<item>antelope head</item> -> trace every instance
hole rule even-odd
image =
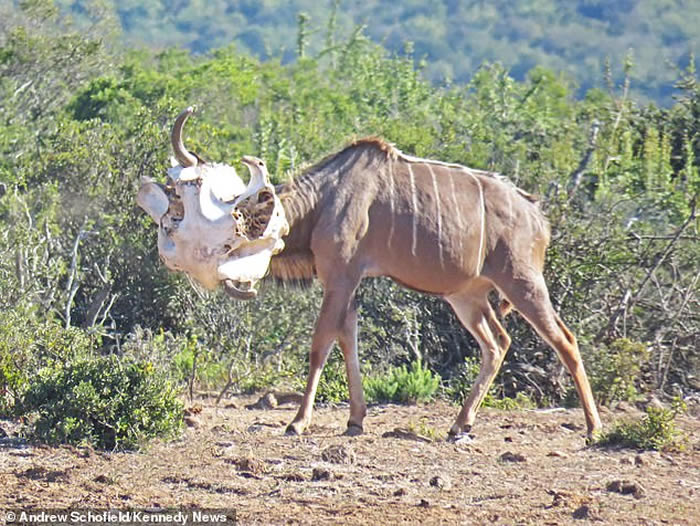
[[[143,180],[136,201],[158,224],[158,251],[165,265],[172,270],[185,272],[206,288],[213,289],[222,284],[229,295],[237,299],[251,299],[257,295],[256,284],[266,273],[272,256],[284,248],[282,237],[288,233],[289,227],[281,203],[269,181],[268,172],[262,160],[247,155],[241,160],[250,170],[250,180],[247,187],[231,166],[205,162],[185,148],[182,137],[184,124],[195,108],[189,107],[178,116],[172,130],[171,139],[176,161],[169,170],[166,185],[148,179]]]

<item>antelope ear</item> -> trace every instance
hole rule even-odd
[[[162,185],[149,179],[145,179],[142,184],[137,195],[136,200],[137,204],[151,216],[156,223],[160,223],[161,218],[167,213],[169,206],[169,201],[167,195],[163,189]]]

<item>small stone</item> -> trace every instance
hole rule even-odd
[[[317,481],[332,480],[332,474],[328,469],[321,468],[315,467],[317,468],[313,468],[311,480],[313,481]]]
[[[446,490],[450,489],[451,485],[451,481],[447,477],[443,476],[433,476],[429,482],[430,486],[434,487],[441,490]]]
[[[238,470],[242,472],[246,472],[257,475],[261,474],[265,472],[265,464],[261,460],[251,457],[241,457],[233,462],[236,466]]]
[[[398,488],[393,494],[393,496],[399,497],[401,496],[405,496],[407,493],[405,489],[403,488]]]
[[[643,498],[646,494],[645,488],[637,482],[626,480],[616,480],[608,483],[606,486],[607,491],[619,493],[625,495],[631,494],[638,499]]]
[[[188,416],[191,416],[199,414],[202,412],[202,406],[200,405],[194,405],[184,410],[184,414]]]
[[[666,454],[662,455],[660,457],[667,461],[672,465],[677,465],[677,463],[675,459],[670,455]]]
[[[626,456],[620,459],[620,464],[629,465],[631,465],[633,462],[631,458]]]
[[[304,476],[301,473],[297,472],[293,472],[291,473],[286,473],[278,477],[279,479],[284,480],[290,482],[302,482],[306,480]]]
[[[634,406],[629,403],[625,401],[622,401],[617,404],[616,409],[619,411],[627,413],[635,413],[638,411],[637,410]]]
[[[566,422],[561,424],[561,428],[562,427],[568,430],[577,432],[583,430],[583,426],[574,423]]]
[[[87,446],[85,447],[80,447],[78,450],[78,456],[82,458],[90,458],[94,455],[94,451],[91,446]]]
[[[644,465],[648,462],[640,455],[636,455],[634,459],[634,464],[639,467]]]
[[[500,456],[500,460],[504,462],[525,462],[526,458],[521,454],[508,451],[504,453]]]
[[[197,418],[193,416],[185,416],[184,419],[184,423],[185,423],[187,427],[196,428],[200,427],[201,424]]]
[[[269,392],[259,398],[257,402],[250,404],[245,405],[245,408],[249,410],[258,410],[273,409],[278,406],[278,401],[274,393]]]
[[[644,405],[645,405],[645,409],[650,408],[660,409],[664,409],[665,407],[663,403],[655,396],[652,395],[646,402]]]
[[[273,409],[277,407],[278,403],[277,399],[273,393],[268,393],[263,397],[262,402],[262,404],[265,409]]]
[[[430,503],[425,499],[421,499],[418,505],[418,506],[426,508],[430,506]]]
[[[561,506],[566,503],[566,501],[570,496],[570,494],[566,492],[562,492],[554,490],[546,490],[553,497],[552,504],[548,507],[557,507]]]
[[[342,445],[336,445],[334,446],[330,446],[322,452],[321,456],[324,461],[336,464],[353,464],[355,461],[355,455],[350,449]]]
[[[585,519],[590,518],[591,512],[590,508],[586,504],[582,505],[578,508],[572,513],[572,517],[575,519]]]
[[[552,450],[554,451],[550,451],[547,455],[548,457],[567,458],[568,454],[564,452],[556,450]]]

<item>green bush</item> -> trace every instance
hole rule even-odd
[[[471,357],[466,357],[463,362],[459,367],[458,372],[450,379],[445,392],[448,398],[456,402],[461,404],[472,388],[475,382],[479,372],[480,364],[478,359]],[[494,385],[489,390],[488,396],[494,396]]]
[[[349,399],[349,393],[344,362],[342,358],[335,359],[331,358],[325,368],[319,382],[316,397],[316,401],[331,403],[337,403]],[[305,386],[305,377],[303,380]]]
[[[405,365],[391,368],[385,375],[365,378],[364,387],[367,399],[371,402],[389,402],[412,403],[429,401],[433,398],[440,385],[440,377],[422,365],[421,361],[417,360],[412,363],[409,370]]]
[[[612,430],[603,434],[596,443],[600,446],[617,446],[629,448],[662,451],[678,451],[683,450],[685,446],[683,438],[675,423],[675,416],[685,410],[685,404],[677,401],[671,409],[652,407],[647,407],[646,414],[636,421],[624,421],[616,424]]]
[[[33,437],[51,444],[63,443],[78,444],[87,444],[106,449],[131,449],[141,446],[148,439],[156,437],[172,437],[178,432],[182,424],[183,408],[170,384],[160,376],[149,362],[140,362],[112,355],[91,359],[83,359],[62,367],[47,367],[42,369],[25,395],[21,404],[22,413],[35,418],[31,431]]]
[[[649,358],[649,350],[644,344],[624,338],[619,338],[600,350],[591,362],[591,381],[593,390],[599,403],[605,406],[617,401],[634,401],[640,396],[639,387],[642,368]]]
[[[14,309],[2,311],[0,315],[0,416],[10,416],[15,412],[17,403],[21,398],[40,368],[61,363],[90,355],[94,344],[93,339],[83,330],[73,327],[65,328],[53,319],[40,319],[27,309],[18,306]]]

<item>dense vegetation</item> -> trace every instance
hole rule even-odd
[[[412,42],[417,60],[425,60],[427,77],[439,83],[448,79],[462,83],[468,81],[484,61],[502,62],[516,80],[523,81],[533,67],[538,65],[566,73],[579,87],[580,94],[605,84],[606,59],[616,66],[611,73],[617,82],[622,82],[623,70],[618,66],[631,49],[637,66],[631,73],[635,92],[665,105],[671,104],[676,69],[686,67],[691,53],[698,51],[697,30],[700,25],[700,3],[689,0],[529,0],[525,1],[441,0],[403,0],[399,2],[331,0],[253,0],[121,0],[105,2],[117,25],[123,28],[124,41],[166,47],[178,45],[200,54],[236,42],[237,47],[261,58],[279,57],[288,63],[298,53],[297,24],[300,16],[306,23],[302,40],[308,53],[314,54],[337,43],[337,35],[347,38],[362,25],[367,36],[394,52],[402,52],[407,42]],[[90,0],[59,0],[63,10],[85,24],[90,18]]]
[[[483,65],[467,83],[438,88],[424,80],[411,55],[393,55],[357,34],[289,64],[262,62],[226,47],[198,57],[180,49],[114,51],[101,24],[81,32],[61,24],[53,2],[33,0],[0,21],[0,377],[0,416],[46,409],[32,404],[38,390],[60,389],[68,397],[111,381],[108,367],[86,365],[113,353],[182,387],[231,385],[234,390],[248,390],[283,382],[296,388],[303,381],[310,333],[320,297],[318,286],[307,292],[268,286],[254,302],[234,303],[220,294],[202,294],[182,277],[167,272],[158,260],[153,224],[133,202],[141,176],[164,177],[169,155],[168,131],[176,113],[193,102],[202,108],[189,127],[188,145],[206,158],[235,164],[242,153],[264,157],[276,181],[289,177],[357,135],[380,134],[408,153],[500,171],[526,189],[541,194],[554,231],[546,274],[556,306],[577,335],[599,399],[608,403],[650,392],[682,396],[700,388],[697,377],[700,354],[700,238],[697,202],[700,191],[700,89],[692,64],[674,82],[681,94],[673,108],[637,105],[626,82],[620,90],[590,89],[580,101],[567,77],[537,66],[520,83],[499,65]],[[448,394],[472,380],[478,347],[441,300],[401,290],[386,280],[367,281],[359,291],[361,356],[368,376],[415,380],[419,393],[432,391],[433,379],[424,366],[440,374]],[[576,400],[572,385],[548,347],[514,314],[505,322],[514,342],[491,397],[513,396],[520,390],[541,404]],[[342,360],[333,354],[319,395],[329,401],[343,396]],[[74,385],[62,371],[91,371],[104,379]],[[146,376],[142,392],[154,393]],[[399,367],[400,374],[385,370],[388,363]],[[400,367],[418,359],[423,366]],[[37,374],[43,383],[31,389]],[[161,424],[171,430],[170,416]]]

